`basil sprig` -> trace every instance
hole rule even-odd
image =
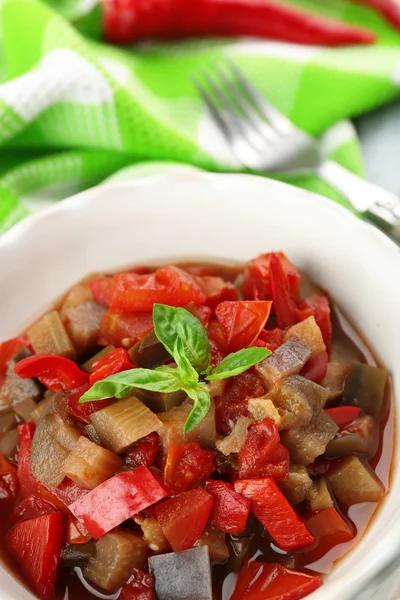
[[[108,377],[95,383],[80,399],[80,403],[113,397],[124,398],[134,387],[155,392],[170,393],[182,390],[194,401],[194,406],[185,423],[184,432],[188,433],[198,425],[206,415],[211,403],[210,395],[205,387],[207,381],[228,378],[242,373],[267,357],[271,353],[267,348],[253,347],[244,349],[228,355],[214,370],[210,365],[211,355],[209,339],[202,323],[187,310],[155,303],[153,311],[154,330],[157,337],[173,358],[176,364],[176,368],[165,366],[158,367],[154,370],[139,368],[130,369]]]

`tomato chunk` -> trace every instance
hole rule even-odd
[[[354,421],[359,415],[361,411],[361,407],[351,406],[341,406],[336,408],[325,409],[325,411],[336,424],[341,428],[345,427]]]
[[[272,351],[275,351],[279,346],[283,344],[284,338],[282,330],[277,328],[270,330],[265,330],[265,329],[261,331],[259,336],[258,341],[264,343],[266,347]]]
[[[164,482],[171,494],[176,494],[186,491],[196,483],[209,477],[216,469],[215,452],[208,449],[204,449],[196,442],[188,442],[190,443],[169,444],[164,470]]]
[[[166,496],[166,492],[151,471],[146,467],[140,467],[133,470],[117,474],[100,485],[69,506],[70,511],[85,527],[92,537],[99,538],[127,519],[162,499]]]
[[[120,311],[108,310],[103,315],[100,327],[99,344],[105,346],[110,345],[117,346],[121,346],[123,341],[129,341],[129,345],[133,345],[140,340],[154,329],[152,314],[148,312],[125,313]]]
[[[307,298],[300,305],[297,314],[297,320],[300,321],[304,320],[310,316],[314,316],[315,320],[321,331],[328,353],[330,351],[332,340],[332,327],[329,302],[328,298],[325,296],[319,296],[315,295]]]
[[[125,462],[135,467],[144,466],[148,467],[153,465],[157,456],[161,451],[162,449],[159,435],[155,432],[153,432],[148,435],[137,442],[129,449],[125,456]]]
[[[98,401],[88,402],[82,404],[78,403],[81,397],[92,385],[88,384],[81,387],[73,393],[67,396],[67,402],[68,410],[72,417],[79,422],[86,424],[90,424],[90,416],[103,408],[105,408],[117,400],[113,398]]]
[[[110,304],[111,300],[113,285],[113,277],[101,277],[92,280],[88,285],[92,293],[94,300],[104,307],[108,308]]]
[[[225,338],[228,349],[232,352],[248,347],[257,339],[267,322],[271,309],[272,303],[264,301],[239,301],[235,302],[231,301],[221,303],[216,307],[215,312]]]
[[[128,353],[124,348],[116,348],[105,356],[93,363],[93,371],[90,375],[90,385],[93,385],[97,382],[117,373],[134,368],[135,366]]]
[[[125,586],[122,589],[118,600],[155,600],[154,583],[154,578],[152,575],[144,573],[141,569],[133,569],[132,576]]]
[[[206,491],[213,497],[214,503],[210,521],[213,526],[221,531],[231,534],[238,535],[245,530],[250,509],[250,500],[235,491],[233,485],[223,481],[213,480],[207,480],[205,487]]]
[[[270,267],[271,253],[267,253],[259,256],[247,263],[244,271],[243,292],[246,298],[250,299],[269,300],[273,299],[270,275]],[[293,264],[289,260],[283,252],[276,253],[279,257],[287,278],[291,295],[294,301],[298,302],[300,299],[300,284],[301,278],[299,273]]]
[[[248,399],[258,397],[264,395],[264,387],[259,377],[253,373],[249,372],[245,372],[242,374],[229,379],[223,395],[216,399],[216,422],[218,432],[225,435],[229,434],[240,416],[249,416],[248,405]]]
[[[290,457],[289,452],[280,442],[279,433],[273,419],[266,418],[262,421],[251,425],[246,439],[242,448],[238,454],[239,475],[241,479],[256,477],[261,477],[270,476],[276,479],[282,479],[288,474]]]
[[[234,301],[238,300],[239,294],[236,286],[231,283],[224,280],[220,277],[212,276],[203,276],[196,278],[206,298],[205,303],[208,307],[215,308],[220,303],[224,301]]]
[[[15,525],[9,536],[9,544],[10,550],[20,566],[35,588],[38,594],[43,598],[51,600],[55,595],[54,587],[60,558],[62,539],[62,517],[60,512],[54,512],[24,521]]]
[[[240,571],[234,592],[230,600],[300,600],[321,586],[323,582],[321,577],[298,572],[276,563],[263,563],[256,561],[246,563]]]
[[[192,301],[196,304],[204,304],[205,296],[200,287],[193,276],[179,268],[174,266],[169,266],[158,269],[155,273],[144,275],[138,275],[134,273],[124,273],[114,276],[114,285],[110,307],[114,310],[126,312],[151,311],[155,303],[161,303],[176,306],[184,306]]]
[[[310,358],[305,365],[300,373],[300,375],[313,381],[316,383],[321,383],[325,376],[327,371],[328,361],[328,352],[323,352],[319,354]]]
[[[193,547],[197,540],[201,537],[210,516],[213,506],[213,499],[211,495],[201,488],[187,491],[164,502],[155,507],[156,516],[165,536],[176,553]]]
[[[270,262],[270,275],[273,303],[273,307],[276,317],[278,327],[284,329],[293,325],[297,322],[297,306],[291,291],[289,279],[281,257],[275,253],[271,253]]]
[[[251,511],[272,536],[280,548],[287,551],[296,550],[314,543],[314,537],[308,530],[288,501],[282,493],[273,479],[266,477],[267,478],[240,480],[236,481],[234,485],[235,491],[250,499],[251,503]]]

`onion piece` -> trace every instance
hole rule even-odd
[[[254,366],[256,372],[262,379],[267,386],[271,387],[283,378],[293,374],[299,373],[312,354],[312,349],[301,340],[296,337],[291,337],[274,351],[274,352],[261,362]]]
[[[351,456],[341,461],[331,468],[326,477],[335,495],[344,505],[348,507],[354,504],[366,502],[380,502],[385,495],[385,490],[383,485],[374,472],[367,464],[357,457]]]
[[[52,311],[44,316],[28,329],[27,334],[29,339],[36,354],[56,354],[71,359],[75,359],[76,355],[75,349],[57,311]]]
[[[65,476],[69,478],[82,488],[91,490],[93,489],[114,475],[124,462],[115,454],[108,450],[103,448],[92,442],[85,437],[81,436],[74,448],[67,457],[63,464],[62,470]]]
[[[103,445],[117,454],[124,452],[138,440],[155,431],[157,432],[162,428],[162,424],[158,417],[141,402],[136,397],[130,396],[92,414],[90,418]]]
[[[310,477],[305,466],[290,463],[289,468],[289,472],[287,478],[277,483],[281,490],[290,503],[294,506],[304,501],[307,495],[307,493],[313,482]]]
[[[134,568],[143,568],[147,555],[147,548],[146,544],[142,538],[129,530],[119,529],[105,535],[96,542],[95,547],[95,555],[89,558],[88,566],[85,571],[85,576],[92,582],[108,592],[114,593],[125,584],[131,575]]]
[[[233,428],[231,433],[227,436],[221,439],[216,442],[216,446],[217,450],[226,456],[230,455],[231,453],[235,453],[240,452],[246,440],[248,433],[248,429],[252,423],[252,419],[245,417],[241,416],[236,423]]]

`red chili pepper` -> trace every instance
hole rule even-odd
[[[323,584],[322,578],[318,576],[314,576],[289,569],[283,565],[275,563],[263,563],[256,561],[247,561],[240,571],[231,600],[300,600],[313,592]]]
[[[0,376],[6,374],[7,369],[9,361],[11,360],[20,349],[24,347],[31,348],[30,342],[27,336],[23,335],[0,343]]]
[[[271,253],[270,262],[270,276],[273,301],[273,309],[275,312],[278,327],[282,329],[289,327],[297,322],[297,308],[296,303],[293,299],[290,288],[289,282],[281,257],[275,253]]]
[[[340,428],[345,427],[354,421],[359,415],[361,411],[361,408],[353,406],[341,406],[339,407],[325,409],[325,411],[338,426]]]
[[[268,301],[231,301],[219,303],[215,310],[215,313],[222,330],[229,351],[233,352],[251,346],[259,336],[267,321],[271,310],[272,302]]]
[[[325,376],[327,371],[328,361],[329,360],[327,351],[320,354],[310,358],[305,365],[300,373],[300,375],[314,382],[319,384],[323,380]]]
[[[371,43],[375,40],[374,34],[368,30],[342,23],[287,5],[283,5],[267,0],[192,0],[189,8],[185,0],[159,0],[149,5],[146,0],[134,0],[121,2],[121,0],[103,1],[104,13],[104,31],[106,39],[111,42],[122,43],[131,43],[138,40],[150,38],[166,39],[188,37],[215,36],[247,36],[281,40],[298,43],[335,46]]]
[[[69,506],[70,512],[82,523],[93,538],[97,539],[122,523],[133,515],[143,510],[164,498],[167,494],[153,473],[146,467],[140,467],[136,469],[118,474],[109,479]]]
[[[297,314],[297,320],[302,321],[313,315],[317,324],[320,328],[327,351],[329,353],[331,347],[332,337],[332,325],[331,321],[329,301],[326,296],[318,296],[314,295],[307,298],[300,305]]]
[[[128,451],[125,456],[125,463],[135,467],[144,466],[149,467],[153,465],[157,456],[161,451],[162,449],[159,435],[154,431],[147,436],[135,443]]]
[[[251,503],[251,511],[272,536],[280,548],[286,551],[298,550],[311,544],[314,542],[314,538],[311,534],[280,490],[273,479],[266,477],[267,478],[240,480],[236,481],[234,485],[235,491],[250,499]]]
[[[397,0],[354,0],[360,4],[364,4],[376,10],[382,14],[391,23],[398,29],[400,29],[400,6]]]
[[[245,530],[250,509],[250,501],[242,495],[235,492],[233,485],[223,481],[213,480],[207,480],[205,487],[206,491],[213,497],[214,502],[214,506],[211,514],[210,521],[213,526],[223,532],[235,535],[239,535]]]
[[[32,583],[40,597],[46,599],[52,599],[55,595],[54,589],[60,558],[63,533],[62,517],[60,512],[52,512],[16,524],[9,535],[8,543],[11,552],[17,561],[22,570]]]
[[[139,569],[133,569],[131,578],[124,587],[123,587],[119,596],[119,600],[155,600],[155,596],[154,587],[155,583],[152,575],[145,573]]]
[[[209,477],[216,469],[215,457],[216,453],[208,449],[204,449],[196,442],[190,442],[178,444],[170,443],[168,448],[163,475],[165,484],[171,495],[177,494],[186,491],[196,483]]]
[[[100,327],[99,344],[105,346],[110,345],[117,346],[121,346],[123,341],[128,341],[130,347],[147,335],[154,327],[152,314],[144,312],[126,313],[112,310],[108,310],[103,315]]]
[[[83,371],[71,360],[57,355],[49,354],[42,354],[28,357],[18,362],[14,368],[15,373],[22,378],[38,378],[46,387],[52,391],[62,390],[67,391],[75,390],[89,381],[89,375]]]
[[[282,479],[288,474],[290,457],[289,452],[280,442],[280,436],[274,421],[266,417],[263,421],[253,424],[250,428],[246,439],[242,448],[238,454],[239,477],[243,479],[255,477],[262,477],[269,476],[275,479]]]
[[[156,516],[165,536],[176,553],[193,547],[196,542],[201,536],[210,516],[213,506],[213,499],[211,495],[201,488],[187,491],[160,504],[155,507]]]
[[[93,371],[90,375],[90,385],[93,385],[97,382],[117,373],[127,370],[135,368],[135,366],[128,353],[124,348],[116,348],[106,355],[93,363]]]

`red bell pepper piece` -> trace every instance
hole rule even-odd
[[[239,298],[238,290],[235,285],[230,282],[226,281],[220,277],[212,276],[203,276],[196,279],[200,286],[206,298],[205,303],[208,307],[215,308],[220,303],[226,301],[237,301]]]
[[[328,352],[322,352],[320,354],[310,358],[305,365],[302,370],[300,374],[302,376],[317,383],[321,383],[325,376],[327,371],[328,361]]]
[[[109,479],[69,506],[70,512],[82,523],[93,538],[97,539],[119,525],[127,519],[162,499],[167,495],[165,491],[153,473],[146,467],[140,467],[129,471],[120,473]]]
[[[160,439],[159,435],[155,432],[153,432],[148,435],[137,442],[129,449],[125,456],[125,463],[137,467],[144,466],[149,467],[153,465],[157,456],[162,450]]]
[[[187,491],[156,506],[155,508],[156,516],[165,536],[176,553],[193,547],[196,542],[201,536],[208,521],[213,507],[213,499],[211,495],[201,488]]]
[[[67,404],[70,415],[79,422],[86,424],[90,424],[90,416],[94,413],[112,404],[116,401],[116,398],[105,399],[98,401],[88,402],[81,404],[78,402],[83,394],[92,386],[89,383],[79,388],[73,393],[67,396]]]
[[[297,550],[313,543],[315,539],[311,534],[280,490],[273,479],[266,477],[267,478],[240,480],[236,481],[234,485],[235,491],[250,499],[251,503],[251,511],[267,530],[274,539],[279,547],[286,551]]]
[[[215,452],[208,449],[204,449],[196,442],[175,444],[169,443],[168,452],[166,457],[163,476],[165,485],[172,495],[186,491],[196,483],[209,477],[216,469]]]
[[[216,423],[218,432],[225,435],[229,434],[240,416],[249,416],[247,399],[254,398],[264,395],[265,391],[261,381],[258,376],[248,371],[229,379],[223,395],[215,399],[216,407]]]
[[[53,490],[54,494],[58,500],[62,502],[62,506],[67,507],[80,499],[84,496],[90,492],[88,490],[80,487],[74,482],[70,478],[65,478],[58,487]],[[70,514],[69,509],[66,514]]]
[[[239,573],[234,592],[230,600],[299,600],[307,596],[318,588],[323,584],[322,578],[318,576],[314,576],[289,569],[283,565],[275,563],[263,563],[256,561],[246,562]]]
[[[24,347],[31,348],[30,341],[26,335],[22,335],[15,338],[0,343],[0,375],[5,375],[6,373],[9,361],[11,360],[20,349]]]
[[[145,0],[128,0],[121,4],[119,0],[110,0],[103,2],[104,12],[104,33],[108,42],[129,43],[145,39],[177,39],[187,37],[218,36],[233,36],[258,37],[306,44],[335,46],[371,43],[375,40],[374,34],[368,30],[323,17],[290,5],[280,4],[267,0],[192,0],[189,9],[185,0],[162,0],[149,6]]]
[[[400,8],[399,3],[395,0],[354,0],[360,4],[364,4],[378,11],[391,23],[398,29],[400,29]]]
[[[128,353],[124,348],[116,348],[102,358],[99,359],[93,363],[93,371],[90,375],[90,385],[93,385],[97,382],[117,373],[127,370],[135,368],[135,366]]]
[[[314,316],[316,323],[320,328],[327,351],[329,353],[331,347],[332,337],[332,325],[331,321],[329,301],[326,296],[318,296],[314,295],[307,298],[300,304],[297,316],[297,321],[302,321],[311,316]]]
[[[339,407],[325,409],[325,411],[334,421],[340,429],[347,426],[355,420],[359,415],[361,411],[361,407],[351,406],[341,406]]]
[[[6,487],[10,491],[8,495],[11,502],[15,502],[18,495],[19,489],[19,482],[17,472],[17,468],[8,461],[6,457],[0,454],[0,480],[4,483]]]
[[[272,302],[268,301],[240,301],[234,302],[222,302],[216,307],[215,312],[225,338],[228,349],[233,352],[252,345],[258,337],[263,329],[268,319],[271,310]]]
[[[292,296],[288,277],[284,267],[283,262],[279,254],[271,253],[270,262],[270,278],[273,302],[273,309],[275,312],[278,328],[284,329],[293,325],[297,322],[297,306]]]
[[[52,391],[62,390],[66,392],[74,390],[85,384],[89,381],[89,375],[83,371],[71,360],[57,355],[49,354],[42,354],[28,357],[18,362],[14,368],[15,373],[22,378],[38,378],[46,387]]]
[[[52,599],[55,595],[54,589],[60,558],[62,539],[62,516],[60,512],[52,512],[16,524],[10,533],[8,541],[10,550],[22,570],[31,582],[42,599]]]
[[[249,429],[247,437],[242,448],[238,454],[239,477],[243,479],[255,477],[264,477],[268,476],[278,479],[282,479],[288,474],[290,458],[288,450],[280,442],[280,437],[276,426],[273,420],[266,417],[263,421],[253,424]]]
[[[270,271],[270,267],[271,253],[267,253],[259,256],[251,260],[246,264],[244,272],[243,291],[246,298],[250,299],[269,300],[273,300]],[[275,254],[277,254],[280,259],[287,278],[291,296],[295,302],[299,302],[300,298],[300,291],[301,277],[296,268],[282,251]]]
[[[101,305],[107,308],[109,307],[111,300],[113,285],[113,277],[102,277],[91,280],[88,285],[92,293],[94,300]]]
[[[55,512],[57,512],[57,510],[52,504],[34,496],[29,496],[21,501],[15,508],[7,522],[8,529],[10,529],[17,523]]]
[[[66,519],[65,529],[66,541],[68,544],[73,545],[85,544],[91,539],[90,535],[83,525],[74,517],[70,513]]]
[[[235,492],[232,484],[217,480],[208,480],[205,485],[205,489],[213,497],[214,505],[211,515],[210,521],[213,526],[223,532],[235,535],[239,535],[245,530],[250,509],[250,500]]]
[[[155,600],[154,583],[154,578],[152,575],[145,573],[139,569],[133,569],[132,576],[125,586],[123,587],[119,596],[119,600]]]
[[[129,345],[133,345],[147,335],[154,327],[152,314],[148,312],[144,312],[126,313],[112,310],[108,310],[103,315],[100,327],[99,344],[105,346],[110,345],[117,346],[121,346],[123,341],[125,342],[129,341]]]
[[[200,287],[193,276],[179,268],[174,266],[169,266],[158,269],[155,273],[144,275],[129,273],[117,274],[114,278],[114,285],[110,307],[114,310],[126,312],[132,312],[151,311],[155,303],[161,303],[173,306],[184,306],[192,302],[199,305],[204,303],[205,297]]]
[[[330,549],[339,544],[347,542],[355,538],[355,534],[346,522],[341,516],[335,508],[332,507],[313,514],[305,520],[307,527],[314,536],[317,543],[316,547],[308,551],[307,554],[311,562],[318,559],[328,553]]]

